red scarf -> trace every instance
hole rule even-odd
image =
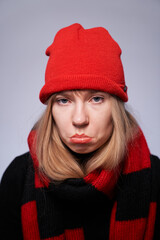
[[[35,130],[29,134],[28,142],[34,167],[32,171],[30,169],[26,182],[26,189],[24,193],[21,210],[22,220],[22,224],[24,239],[28,240],[32,239],[39,240],[73,240],[93,239],[126,240],[149,240],[153,239],[156,210],[156,203],[151,201],[150,197],[151,193],[151,170],[150,153],[146,141],[142,132],[137,135],[132,143],[128,145],[128,153],[124,162],[123,170],[121,172],[117,171],[95,170],[82,179],[70,179],[66,180],[61,184],[55,184],[41,181],[38,174],[38,162],[36,156],[32,150],[33,143],[35,136]],[[96,216],[95,221],[97,221],[95,226],[91,225],[92,219],[91,215]],[[106,217],[103,213],[103,206],[105,207],[106,202]],[[103,229],[103,222],[106,223],[106,229]],[[84,205],[80,212],[79,209],[80,205]],[[96,210],[98,206],[102,211],[102,216],[100,210]],[[85,212],[81,214],[84,208]],[[97,239],[95,236],[99,236]]]

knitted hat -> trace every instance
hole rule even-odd
[[[99,27],[88,29],[84,29],[79,23],[75,23],[58,31],[52,44],[47,48],[46,53],[49,57],[45,74],[45,84],[41,90],[39,95],[41,103],[45,103],[52,94],[60,91],[77,89],[88,89],[104,91],[117,96],[126,102],[128,99],[127,92],[127,88],[125,84],[123,68],[120,57],[121,53],[121,50],[119,46],[113,39],[105,28]]]

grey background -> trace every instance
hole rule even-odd
[[[44,54],[47,47],[51,44],[55,34],[61,28],[76,22],[82,24],[84,28],[89,28],[98,26],[102,26],[108,29],[113,38],[117,41],[122,49],[122,59],[124,67],[126,82],[128,86],[129,101],[127,105],[138,121],[146,137],[151,152],[160,156],[159,140],[160,138],[160,93],[159,95],[160,83],[159,79],[160,73],[160,0],[109,0],[48,0],[0,0],[0,90],[0,102],[1,106],[0,117],[0,177],[14,157],[28,151],[27,138],[29,131],[44,109],[38,98],[40,90],[44,82],[44,76],[46,64],[48,59]]]

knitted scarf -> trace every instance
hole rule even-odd
[[[108,240],[134,240],[149,240],[153,239],[156,210],[156,203],[151,201],[151,172],[150,153],[146,141],[142,132],[137,135],[132,143],[128,145],[128,153],[124,162],[124,166],[120,173],[117,171],[96,170],[92,172],[85,177],[80,179],[68,179],[59,184],[55,184],[50,182],[42,182],[38,174],[38,162],[36,156],[32,151],[33,142],[35,135],[35,131],[31,131],[28,140],[31,157],[29,160],[31,163],[27,173],[22,202],[21,212],[23,235],[25,240],[29,240],[33,239],[38,240]]]

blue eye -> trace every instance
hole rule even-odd
[[[96,103],[102,102],[104,98],[103,97],[95,96],[97,97],[93,97],[92,100]]]
[[[62,99],[58,99],[57,102],[61,104],[65,104],[68,103],[68,100],[64,98]]]

